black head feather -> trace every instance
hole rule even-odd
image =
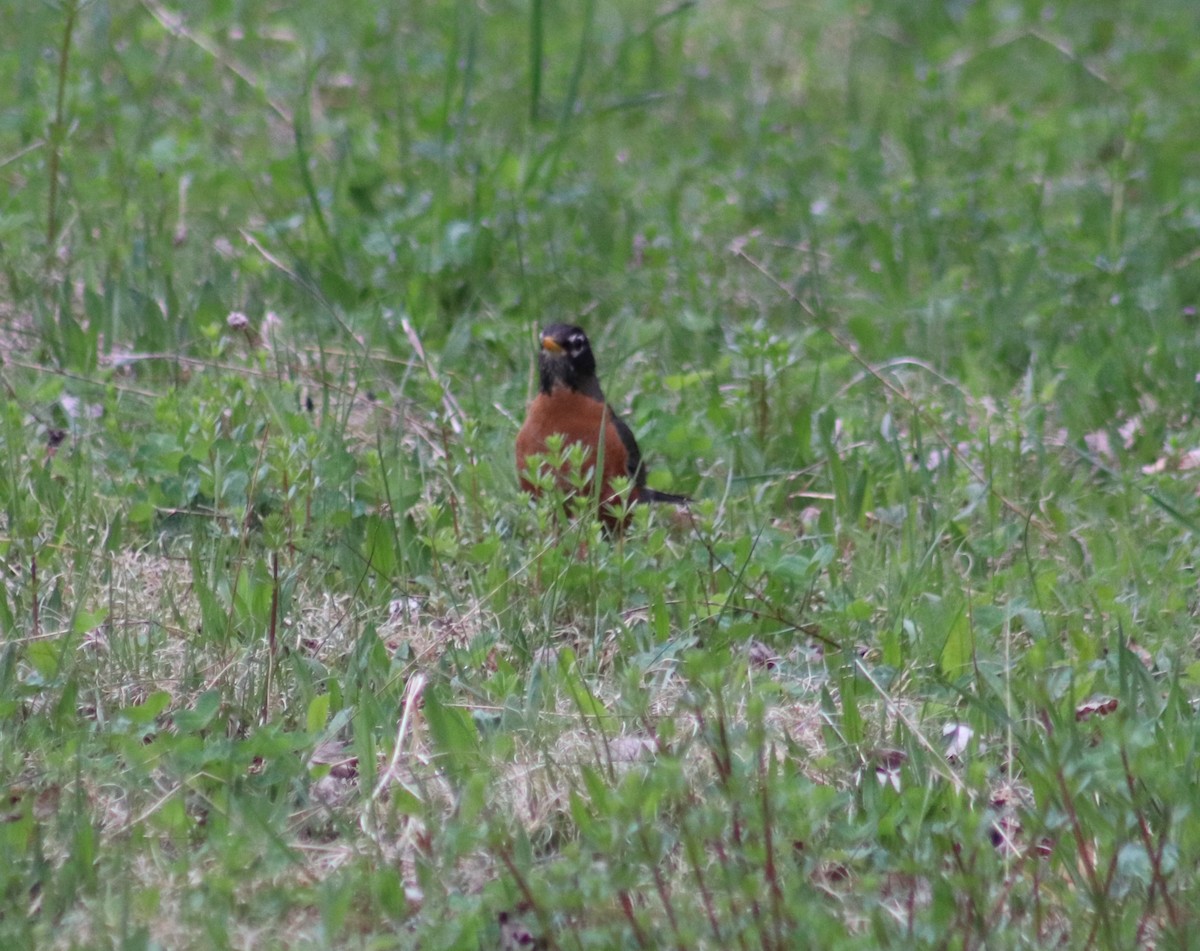
[[[541,391],[548,394],[558,385],[562,385],[600,400],[604,398],[596,374],[596,362],[587,336],[579,326],[557,323],[546,326],[542,331],[538,362]]]

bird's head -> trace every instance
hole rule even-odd
[[[588,338],[581,328],[574,325],[555,323],[544,328],[541,333],[541,345],[538,355],[541,392],[549,393],[559,384],[574,390],[592,395],[599,392],[596,376],[596,363]]]

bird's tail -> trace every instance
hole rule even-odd
[[[641,503],[661,503],[679,505],[687,505],[692,501],[690,497],[676,494],[668,493],[646,487],[642,487],[638,492],[637,501]]]

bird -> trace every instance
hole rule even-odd
[[[536,475],[548,452],[548,438],[560,434],[564,449],[575,443],[584,446],[586,465],[601,467],[600,517],[608,528],[622,528],[624,520],[614,513],[614,507],[622,506],[619,493],[612,481],[622,476],[629,480],[629,500],[635,503],[663,503],[686,506],[691,500],[686,496],[659,491],[646,485],[646,469],[634,433],[606,400],[596,373],[596,360],[584,329],[568,323],[553,323],[542,329],[538,354],[539,391],[528,407],[527,414],[516,440],[517,469],[522,488],[535,497],[540,493]],[[557,473],[558,485],[569,494],[573,488],[567,473]],[[586,491],[590,495],[594,493],[594,482],[589,480]]]

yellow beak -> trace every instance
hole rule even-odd
[[[564,352],[562,346],[555,340],[552,337],[544,336],[541,341],[543,349],[557,354]]]

